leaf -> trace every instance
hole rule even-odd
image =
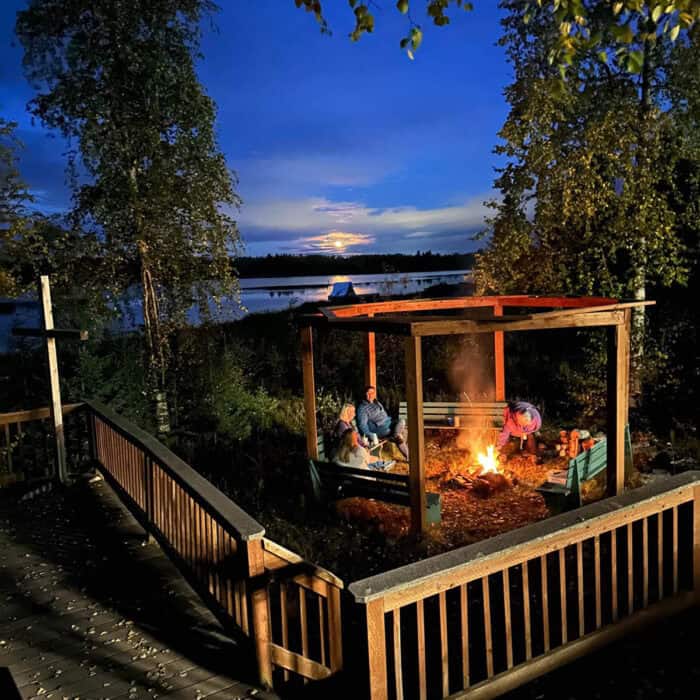
[[[679,34],[680,30],[680,26],[681,25],[677,24],[670,30],[669,36],[671,41],[675,41],[677,38]]]
[[[397,10],[403,14],[407,14],[407,13],[409,9],[409,4],[408,0],[399,0],[396,4]]]
[[[651,15],[652,19],[657,24],[663,12],[663,9],[661,5],[657,5],[653,10]]]

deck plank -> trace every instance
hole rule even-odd
[[[8,666],[22,698],[98,697],[102,698],[183,697],[236,697],[277,698],[274,694],[259,690],[254,683],[255,664],[248,646],[229,637],[157,545],[146,543],[141,529],[104,481],[84,482],[63,490],[51,492],[19,505],[0,495],[0,666]]]

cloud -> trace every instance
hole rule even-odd
[[[373,244],[376,241],[373,235],[338,231],[330,231],[332,232],[315,236],[299,238],[292,243],[296,244],[290,247],[295,250],[312,253],[331,253],[342,254],[360,246]]]
[[[359,201],[333,201],[322,197],[299,199],[263,200],[247,203],[240,212],[239,223],[246,244],[276,243],[288,250],[300,252],[311,250],[329,252],[334,250],[341,252],[343,245],[358,250],[371,246],[375,249],[400,245],[401,240],[405,241],[404,248],[409,249],[413,241],[432,245],[438,242],[447,247],[470,240],[469,234],[482,228],[489,210],[483,203],[488,194],[453,205],[433,208],[419,208],[414,206],[370,207]]]

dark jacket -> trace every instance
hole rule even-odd
[[[377,400],[370,402],[366,399],[362,401],[357,409],[357,424],[361,435],[367,436],[372,432],[380,437],[384,437],[390,434],[392,421],[381,403]]]

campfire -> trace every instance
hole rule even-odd
[[[462,466],[451,470],[447,480],[454,486],[471,490],[474,494],[483,497],[487,497],[512,486],[512,479],[505,474],[499,463],[495,445],[489,445],[484,449],[475,449],[471,454],[476,456]]]

